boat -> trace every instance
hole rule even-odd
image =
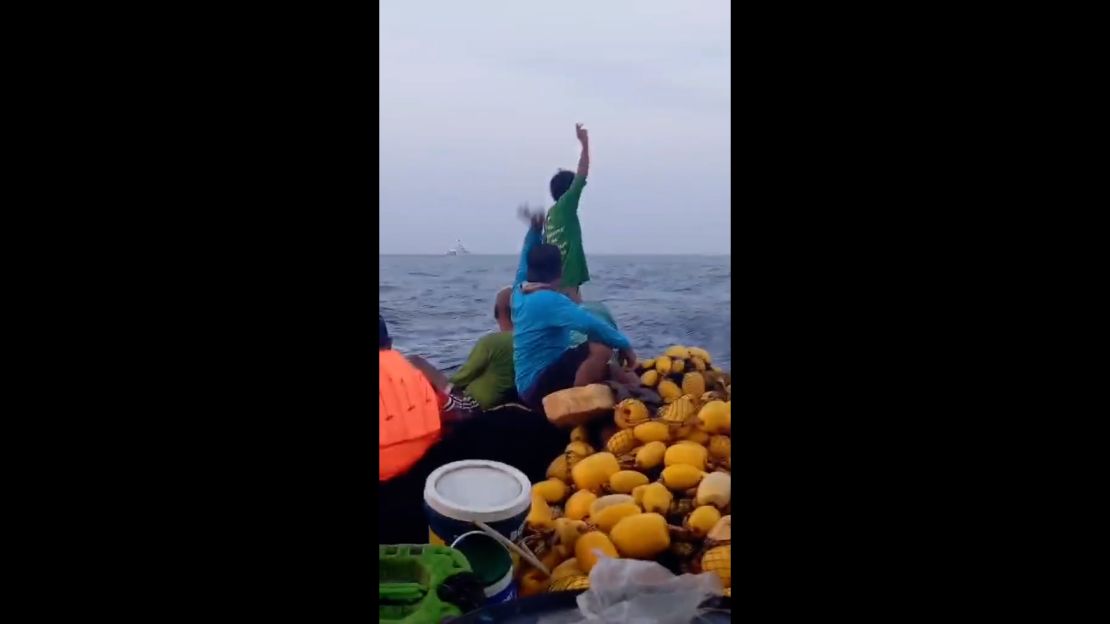
[[[467,255],[471,253],[462,245],[461,240],[457,239],[455,246],[449,249],[446,253],[446,255],[452,256],[463,255]]]

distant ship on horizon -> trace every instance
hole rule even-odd
[[[457,239],[455,246],[449,249],[445,254],[449,256],[466,255],[471,253],[462,245],[461,240]]]

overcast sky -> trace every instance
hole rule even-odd
[[[578,153],[573,124],[581,120],[591,132],[591,172],[579,209],[587,254],[650,253],[730,254],[730,6],[728,0],[565,0],[553,3],[503,0],[380,0],[380,241],[382,253],[443,253],[458,238],[474,253],[518,253],[525,226],[515,218],[515,207],[522,202],[550,207],[548,181],[558,168],[574,169]]]

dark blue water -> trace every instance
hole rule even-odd
[[[584,299],[605,302],[640,358],[656,357],[668,346],[676,344],[706,348],[723,370],[731,370],[731,299],[730,256],[588,256],[591,279],[582,289]],[[379,305],[397,349],[404,353],[421,355],[444,370],[461,365],[478,337],[497,329],[493,316],[494,296],[499,289],[511,284],[519,258],[515,256],[380,256]]]

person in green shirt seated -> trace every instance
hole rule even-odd
[[[506,287],[497,294],[494,309],[494,318],[498,322],[500,331],[482,337],[473,348],[463,366],[449,378],[448,393],[453,394],[460,392],[471,398],[485,411],[516,399],[512,325],[510,306],[511,287]]]

